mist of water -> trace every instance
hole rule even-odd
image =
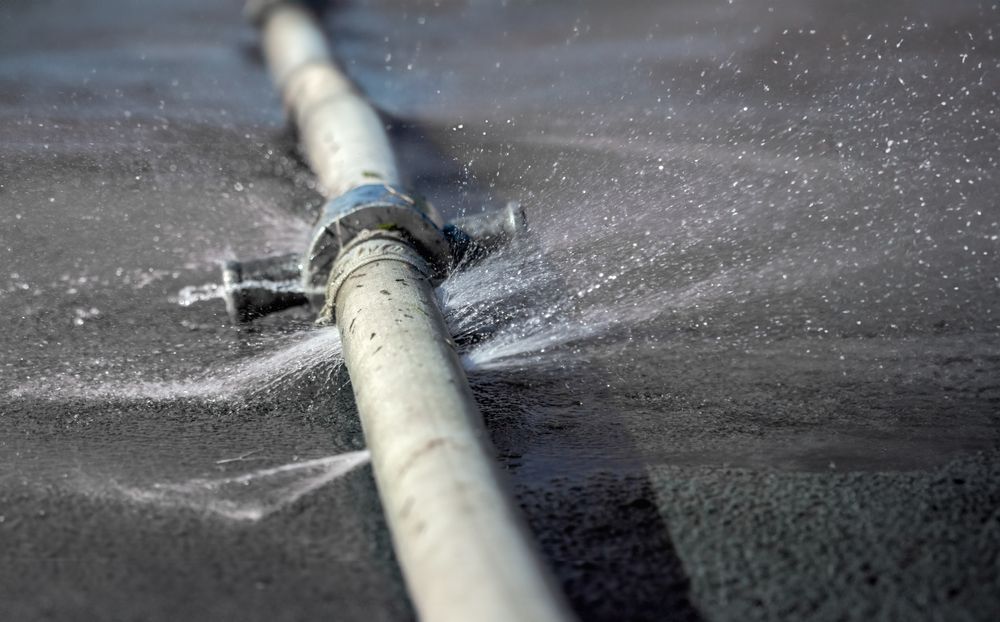
[[[214,300],[219,300],[223,299],[224,291],[222,284],[216,283],[207,283],[199,286],[185,286],[173,297],[169,300],[185,307],[190,306],[197,303]]]
[[[82,487],[94,494],[113,497],[129,502],[169,509],[182,509],[236,521],[258,521],[294,503],[304,496],[338,479],[370,461],[369,451],[362,450],[256,470],[236,475],[213,478],[195,478],[178,482],[158,482],[148,485],[129,485],[115,481],[93,480]]]
[[[335,328],[323,328],[312,331],[280,336],[274,339],[273,351],[234,363],[224,364],[195,376],[166,381],[148,381],[83,379],[77,376],[61,376],[23,384],[9,393],[13,397],[30,397],[56,400],[70,398],[168,401],[177,399],[222,400],[250,399],[271,393],[290,383],[308,376],[320,380],[321,387],[338,388],[343,384],[338,378],[339,369],[342,364],[340,336]]]

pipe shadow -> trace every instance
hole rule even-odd
[[[701,620],[700,615],[690,598],[690,584],[684,565],[673,544],[669,527],[658,510],[655,490],[638,455],[634,440],[612,413],[597,413],[585,404],[601,400],[590,388],[603,376],[600,370],[590,369],[585,378],[572,379],[561,373],[525,369],[513,371],[474,373],[471,380],[500,460],[506,469],[532,531],[572,605],[582,620]]]

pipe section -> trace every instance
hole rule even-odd
[[[497,468],[481,417],[437,305],[423,259],[408,245],[396,240],[376,237],[361,241],[344,255],[341,272],[332,275],[330,295],[336,305],[344,352],[389,526],[414,604],[425,621],[484,622],[568,620],[564,605],[537,559]]]
[[[324,35],[311,12],[296,2],[275,2],[262,9],[262,27],[263,47],[273,78],[281,92],[289,115],[297,127],[305,156],[320,183],[320,191],[328,198],[337,197],[351,189],[366,184],[383,183],[393,185],[399,184],[399,174],[389,142],[381,121],[373,109],[334,64],[325,41]]]
[[[437,622],[565,621],[573,618],[540,561],[499,472],[477,407],[432,290],[433,258],[423,257],[412,242],[418,237],[394,220],[392,225],[343,236],[343,231],[329,231],[329,238],[341,246],[329,274],[325,313],[336,316],[345,357],[385,513],[409,592],[421,619]],[[395,186],[398,175],[385,132],[375,113],[332,63],[315,18],[300,5],[287,2],[267,3],[259,15],[268,62],[299,131],[306,156],[329,198],[375,182]]]

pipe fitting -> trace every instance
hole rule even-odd
[[[234,323],[245,323],[273,312],[308,303],[320,314],[319,322],[332,322],[334,317],[330,286],[343,271],[342,260],[356,263],[358,254],[374,253],[371,243],[356,251],[356,243],[380,241],[384,244],[394,240],[398,243],[411,244],[417,250],[407,253],[418,259],[407,261],[425,275],[434,286],[440,284],[450,271],[470,267],[520,236],[528,229],[524,210],[518,203],[510,202],[505,207],[459,218],[441,227],[441,217],[430,204],[385,184],[370,184],[355,188],[326,204],[310,236],[311,242],[304,256],[286,255],[241,261],[228,261],[223,266],[223,291],[228,314]]]
[[[354,239],[365,231],[390,232],[399,234],[415,247],[429,268],[432,281],[436,284],[444,279],[451,264],[451,249],[442,228],[443,223],[437,211],[426,201],[414,197],[391,185],[385,184],[370,184],[355,188],[326,203],[310,237],[311,241],[304,258],[302,281],[304,293],[315,309],[322,309],[326,300],[327,285],[338,258]]]
[[[327,283],[325,301],[317,322],[323,324],[334,324],[336,320],[336,302],[340,289],[355,276],[363,278],[364,274],[354,274],[361,268],[372,263],[385,260],[397,261],[408,265],[423,278],[430,279],[433,272],[429,264],[420,254],[416,252],[403,234],[392,231],[376,231],[366,230],[357,235],[341,252],[335,262]],[[360,288],[364,285],[356,284]]]

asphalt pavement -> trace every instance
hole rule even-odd
[[[445,284],[445,295],[495,447],[542,550],[582,620],[993,620],[1000,609],[1000,329],[997,88],[1000,8],[987,2],[578,2],[381,2],[338,2],[325,19],[336,55],[383,114],[410,182],[447,216],[520,200],[532,225],[530,239]],[[8,620],[404,620],[413,618],[369,470],[363,466],[307,494],[291,495],[306,479],[272,480],[238,493],[203,483],[365,447],[334,342],[315,331],[306,310],[291,310],[237,330],[216,298],[183,306],[184,292],[217,282],[219,260],[299,250],[321,198],[300,158],[239,2],[9,1],[0,6],[0,549],[0,618]],[[273,502],[258,520],[233,519],[230,509],[259,506]],[[165,496],[181,483],[199,494]]]

